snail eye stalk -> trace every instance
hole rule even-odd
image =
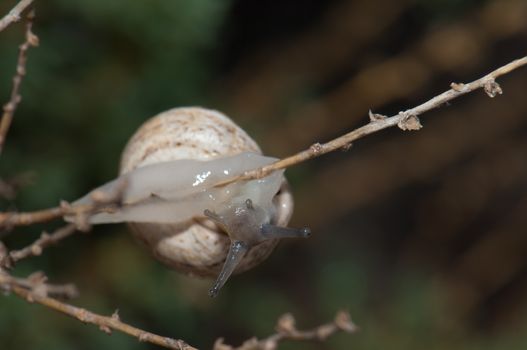
[[[269,224],[263,224],[261,228],[261,235],[268,239],[289,238],[306,238],[310,236],[311,232],[309,228],[296,228],[282,227]]]

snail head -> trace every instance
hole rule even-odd
[[[294,228],[282,227],[271,224],[272,214],[262,206],[255,204],[251,199],[247,199],[240,203],[235,203],[218,213],[213,212],[209,210],[204,210],[204,215],[220,226],[228,235],[231,241],[229,251],[222,269],[209,293],[210,297],[215,297],[233,272],[248,250],[266,240],[286,238],[305,238],[309,236],[311,232],[308,228],[304,228],[298,229]]]

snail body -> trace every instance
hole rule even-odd
[[[232,273],[247,270],[265,259],[275,247],[280,237],[305,237],[310,234],[308,229],[291,229],[285,227],[292,214],[292,199],[282,169],[260,179],[237,182],[224,186],[214,186],[220,181],[271,163],[277,159],[263,156],[255,142],[240,128],[220,112],[194,107],[172,109],[153,118],[143,124],[131,139],[123,152],[119,177],[97,188],[72,204],[75,205],[92,204],[95,192],[111,193],[120,188],[122,193],[119,205],[111,210],[102,209],[91,214],[87,219],[92,224],[127,222],[136,236],[150,248],[156,258],[179,271],[198,276],[218,276],[209,294],[214,297]],[[72,217],[64,217],[71,222]]]
[[[272,199],[278,191],[283,180],[282,171],[278,171],[262,179],[247,181],[216,187],[219,182],[233,176],[239,175],[248,170],[272,163],[276,159],[253,153],[246,152],[236,155],[207,161],[186,159],[157,163],[138,168],[124,174],[102,186],[97,188],[72,204],[83,205],[93,204],[92,192],[117,193],[122,185],[124,190],[120,198],[120,205],[116,210],[106,211],[102,209],[89,216],[88,223],[93,224],[128,222],[173,223],[192,219],[203,215],[205,209],[215,212],[235,203],[240,203],[249,198],[272,215],[273,208]]]

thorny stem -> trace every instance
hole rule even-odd
[[[394,116],[388,117],[370,112],[370,122],[363,126],[323,144],[315,143],[305,150],[262,167],[248,171],[243,174],[217,183],[214,187],[221,187],[236,182],[262,178],[270,174],[275,170],[284,169],[330,152],[342,149],[347,150],[353,141],[387,128],[397,126],[403,130],[417,130],[421,128],[418,116],[426,112],[439,107],[452,100],[473,91],[483,88],[490,98],[502,93],[501,87],[496,83],[495,79],[527,64],[527,56],[511,62],[472,82],[466,84],[452,83],[450,89],[415,107],[401,112]],[[63,208],[58,207],[45,210],[24,213],[10,212],[0,213],[0,228],[14,226],[29,225],[33,223],[50,221],[61,217],[66,214]],[[74,206],[72,211],[79,211]]]
[[[294,317],[290,314],[286,314],[280,317],[277,323],[276,328],[277,333],[271,335],[266,338],[259,340],[255,338],[251,338],[238,347],[234,347],[223,343],[223,338],[217,339],[212,350],[273,350],[277,348],[279,343],[285,340],[306,341],[323,341],[334,334],[338,332],[354,333],[358,331],[358,327],[353,323],[348,313],[344,311],[339,311],[336,315],[333,321],[319,326],[311,330],[305,331],[297,330]]]
[[[9,254],[10,262],[15,263],[30,256],[37,256],[41,254],[43,249],[51,245],[56,243],[61,240],[74,234],[77,230],[77,226],[73,224],[69,224],[65,226],[58,229],[54,232],[50,234],[46,233],[47,232],[42,233],[41,237],[29,245],[19,250],[11,251]]]
[[[483,88],[490,97],[494,97],[498,94],[503,93],[500,87],[495,81],[495,79],[527,64],[527,56],[515,60],[468,84],[460,84],[452,83],[450,89],[415,107],[401,112],[394,116],[388,117],[377,114],[370,113],[370,123],[363,126],[323,144],[315,143],[309,148],[293,155],[279,160],[273,163],[253,170],[247,171],[243,174],[220,182],[215,185],[217,188],[223,186],[240,181],[262,178],[279,169],[284,169],[322,155],[336,150],[349,148],[352,142],[365,136],[396,125],[403,130],[417,130],[421,127],[418,116],[426,112],[441,106],[454,99],[473,91]]]
[[[32,27],[34,15],[34,11],[31,11],[27,16],[25,42],[20,45],[16,69],[16,72],[13,78],[13,83],[10,100],[4,105],[2,118],[0,121],[0,153],[2,150],[17,107],[21,100],[21,96],[19,92],[23,77],[26,75],[27,52],[29,48],[38,46],[39,41],[37,36],[32,31]]]
[[[14,292],[18,296],[26,300],[31,303],[35,302],[70,316],[84,323],[97,325],[101,331],[111,334],[113,329],[137,338],[140,342],[147,342],[171,349],[184,350],[197,350],[185,342],[185,341],[157,335],[129,325],[121,321],[117,312],[110,316],[99,315],[82,308],[71,305],[60,301],[47,295],[47,293],[38,293],[31,289],[25,288],[9,279],[4,279],[3,284],[0,278],[0,283],[3,287],[8,286],[10,291]]]

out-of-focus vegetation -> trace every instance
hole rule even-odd
[[[425,127],[415,134],[392,129],[364,139],[346,153],[335,153],[293,168],[287,172],[296,196],[295,226],[311,226],[314,233],[310,240],[284,242],[263,265],[230,281],[217,300],[207,298],[209,282],[184,277],[157,263],[129,236],[124,225],[97,226],[89,235],[78,235],[17,266],[14,274],[22,276],[39,268],[55,282],[76,282],[82,296],[73,302],[99,313],[111,314],[117,308],[127,322],[164,335],[179,337],[200,348],[209,348],[216,337],[224,336],[229,344],[270,333],[279,314],[293,312],[303,327],[324,323],[338,308],[348,308],[362,332],[352,336],[340,335],[323,344],[284,344],[283,349],[519,349],[527,347],[527,141],[526,70],[521,70],[501,79],[505,94],[492,100],[478,92],[421,118]],[[42,44],[29,52],[28,75],[23,84],[23,98],[0,160],[0,174],[3,179],[29,170],[35,173],[34,184],[23,189],[14,201],[3,201],[3,209],[32,210],[56,205],[60,199],[72,200],[115,175],[120,153],[128,137],[147,118],[174,106],[201,105],[222,110],[255,136],[268,155],[283,156],[338,135],[367,121],[367,109],[390,115],[410,107],[446,89],[451,81],[469,81],[523,54],[527,45],[527,3],[523,0],[390,1],[386,0],[257,2],[205,0],[156,0],[146,1],[56,0],[38,1],[35,31]],[[10,297],[0,298],[0,349],[145,349],[151,347],[121,334],[109,335],[38,306]],[[7,101],[19,43],[23,37],[23,25],[15,25],[0,34],[0,98]],[[31,242],[43,229],[52,230],[52,224],[16,230],[5,242],[12,248]],[[1,1],[0,13],[5,14],[15,1]]]

